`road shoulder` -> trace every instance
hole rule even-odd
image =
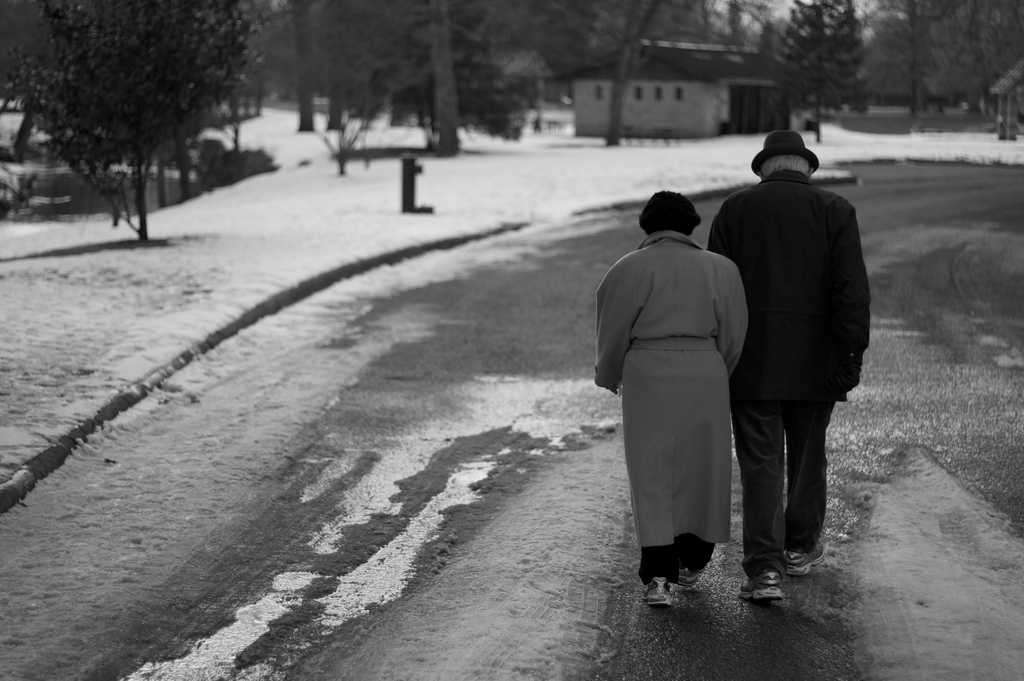
[[[910,449],[904,471],[889,483],[877,487],[869,530],[858,545],[854,566],[861,582],[862,599],[854,614],[860,634],[857,649],[858,664],[868,681],[915,679],[982,679],[993,681],[1017,679],[1024,664],[1024,544],[1010,532],[1007,520],[987,503],[975,497],[931,459],[925,449]]]

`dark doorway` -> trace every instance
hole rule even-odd
[[[753,85],[730,85],[730,110],[729,129],[732,134],[750,134],[770,131],[777,127],[772,105],[771,88]]]

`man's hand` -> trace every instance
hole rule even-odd
[[[862,364],[862,353],[850,353],[843,356],[831,375],[826,382],[826,390],[831,393],[847,393],[859,384]]]

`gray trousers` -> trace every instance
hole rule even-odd
[[[742,484],[744,570],[748,577],[756,577],[767,568],[785,574],[785,550],[811,551],[819,541],[825,518],[827,495],[827,461],[825,453],[826,432],[835,402],[770,400],[732,402],[733,431]]]

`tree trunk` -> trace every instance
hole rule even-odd
[[[910,0],[908,15],[911,42],[910,49],[910,62],[909,66],[910,74],[910,99],[909,112],[911,116],[916,116],[919,108],[919,51],[918,28],[919,19],[916,0]]]
[[[24,161],[26,155],[31,134],[33,128],[36,108],[31,99],[27,99],[24,105],[23,117],[15,138],[12,151],[16,159],[20,162]]]
[[[135,175],[134,179],[135,189],[135,198],[136,210],[140,224],[136,230],[140,241],[148,241],[148,229],[146,203],[146,191],[148,168],[143,166],[135,168]]]
[[[623,40],[620,46],[619,57],[611,89],[609,107],[609,124],[606,136],[606,146],[619,146],[622,134],[622,111],[627,89],[632,75],[641,46],[640,41],[665,0],[648,0],[646,7],[643,0],[629,0],[624,26]]]
[[[157,155],[157,202],[159,208],[167,207],[168,203],[165,180],[165,167],[166,163],[165,154],[161,148]]]
[[[311,38],[309,10],[309,0],[292,0],[292,18],[296,37],[297,69],[297,92],[299,111],[299,132],[313,132],[315,128],[314,122],[313,101],[312,69],[309,46]]]
[[[343,113],[342,104],[342,98],[335,87],[329,98],[328,105],[328,113],[327,130],[343,130],[342,117]]]
[[[432,117],[430,114],[430,102],[429,93],[425,93],[421,89],[417,88],[418,95],[417,100],[417,124],[420,129],[424,131],[425,141],[424,151],[433,153],[436,149],[436,137],[434,133]]]
[[[606,146],[618,146],[621,140],[622,132],[622,120],[623,106],[635,55],[635,48],[625,44],[622,49],[611,88],[609,110],[609,121],[606,139]]]
[[[232,138],[234,151],[239,151],[240,145],[240,130],[242,121],[241,100],[236,88],[229,97],[230,117],[230,123],[232,130]]]
[[[191,197],[190,177],[191,171],[191,163],[187,147],[187,143],[182,125],[175,126],[175,158],[179,172],[179,183],[181,192],[180,201],[183,202],[188,201]]]
[[[458,98],[451,44],[450,25],[448,13],[447,0],[431,0],[431,59],[435,84],[434,95],[434,114],[438,136],[437,154],[443,157],[456,155],[459,150],[459,142],[457,134],[459,113],[458,108]]]

